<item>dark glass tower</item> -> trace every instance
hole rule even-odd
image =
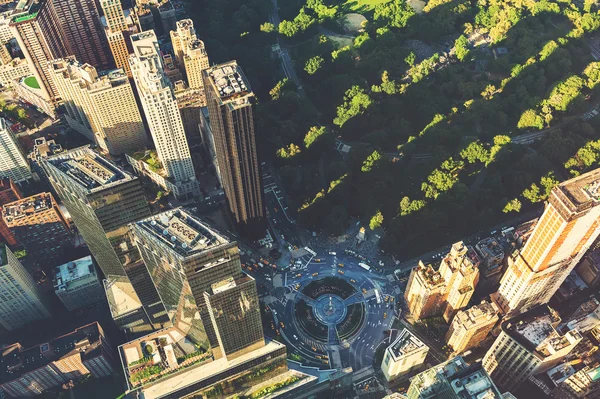
[[[265,227],[263,192],[257,153],[252,104],[254,95],[244,74],[235,60],[204,70],[205,87],[212,131],[220,176],[230,209],[242,231],[253,237],[263,236]]]
[[[142,220],[132,225],[136,243],[173,325],[197,342],[208,341],[215,357],[229,356],[243,349],[264,346],[264,341],[255,282],[242,272],[238,248],[236,242],[231,242],[224,236],[194,216],[182,209],[178,208]],[[240,303],[248,315],[247,319],[238,318],[241,308],[234,309],[234,303]],[[225,317],[237,319],[237,324],[224,321]],[[236,336],[227,336],[237,328]],[[229,286],[223,282],[233,282]],[[222,311],[227,311],[226,317]]]
[[[137,250],[133,243],[128,224],[146,217],[150,215],[150,210],[140,184],[136,177],[129,174],[87,147],[82,147],[49,157],[42,162],[52,184],[71,216],[79,232],[87,244],[98,265],[108,280],[117,279],[122,283],[128,281],[132,284],[135,291],[124,289],[119,291],[129,291],[128,298],[138,299],[147,314],[150,324],[155,328],[160,328],[168,319],[161,302]]]

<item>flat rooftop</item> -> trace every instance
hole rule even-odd
[[[450,384],[457,397],[461,399],[499,399],[502,397],[499,391],[483,368],[481,363],[476,363],[458,372],[449,379]]]
[[[47,158],[47,161],[56,168],[65,174],[82,187],[90,192],[94,191],[135,179],[135,177],[131,175],[94,151],[89,148],[89,146],[84,146],[79,148],[59,153]]]
[[[210,83],[213,87],[214,91],[218,94],[220,99],[223,104],[230,103],[235,106],[248,104],[253,94],[250,88],[248,81],[235,60],[230,62],[218,65],[208,69],[204,72],[210,79]]]
[[[568,363],[562,363],[547,371],[546,373],[550,379],[556,386],[567,379],[577,371]]]
[[[96,274],[91,256],[87,256],[58,266],[54,267],[54,274],[53,281],[55,290],[66,289],[69,283],[78,280],[91,277],[96,278]]]
[[[504,252],[502,247],[496,239],[492,237],[488,237],[480,241],[476,245],[476,247],[479,251],[482,257],[486,258],[489,257],[495,258],[504,256]]]
[[[460,356],[446,361],[420,373],[410,379],[411,385],[415,384],[423,398],[435,398],[438,393],[445,388],[447,381],[458,373],[468,368],[468,366],[462,357]]]
[[[166,247],[184,256],[188,256],[200,252],[212,249],[230,242],[227,238],[205,223],[182,208],[176,208],[144,219],[135,223],[137,227],[150,234],[158,240]]]
[[[142,389],[142,399],[158,399],[168,394],[177,392],[177,391],[193,384],[199,383],[206,380],[219,375],[234,367],[251,361],[262,356],[279,350],[286,346],[275,341],[266,341],[265,346],[249,352],[229,361],[224,357],[199,366],[165,378],[157,383]]]
[[[428,287],[429,288],[433,288],[444,285],[445,281],[439,271],[437,271],[429,264],[425,266],[422,262],[416,267],[416,271],[417,275],[421,278]]]
[[[77,328],[76,330],[67,334],[54,338],[47,342],[25,349],[18,343],[16,343],[1,349],[0,360],[0,383],[4,383],[18,378],[24,374],[37,369],[46,365],[53,361],[69,357],[80,353],[83,360],[92,358],[100,354],[101,350],[102,342],[100,335],[100,328],[99,323],[95,322],[88,325]]]
[[[600,168],[594,170],[564,182],[558,185],[557,189],[566,196],[575,208],[580,209],[580,207],[591,206],[591,203],[596,203],[600,201]]]
[[[399,358],[421,350],[424,348],[428,348],[426,345],[407,329],[403,329],[394,342],[387,349],[393,354],[395,358]]]
[[[547,306],[542,305],[502,323],[502,330],[530,351],[542,359],[547,357],[559,350],[571,345],[577,340],[581,340],[581,336],[576,330],[560,335],[555,328],[560,322],[560,318],[551,312]]]
[[[457,313],[453,322],[459,322],[467,328],[473,328],[475,325],[484,324],[493,319],[498,320],[498,309],[495,304],[483,301],[481,303],[464,310],[462,310]]]
[[[13,15],[11,19],[11,24],[17,24],[29,21],[37,17],[38,14],[41,7],[41,3],[37,0],[20,0],[17,5],[13,11]]]
[[[50,209],[54,206],[54,202],[50,193],[41,193],[30,197],[24,198],[20,200],[4,205],[2,209],[2,215],[6,223],[9,224],[16,221]]]

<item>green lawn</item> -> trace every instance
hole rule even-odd
[[[345,4],[351,9],[357,11],[363,11],[373,9],[378,5],[388,2],[390,0],[347,0]]]
[[[24,83],[28,86],[35,89],[40,89],[40,86],[37,80],[34,76],[30,76],[24,79]]]

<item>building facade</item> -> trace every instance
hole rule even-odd
[[[52,1],[29,0],[19,4],[15,9],[11,21],[10,26],[27,62],[32,69],[33,75],[39,84],[40,96],[52,104],[58,98],[51,75],[48,69],[48,62],[54,59],[68,56],[70,52],[64,41],[57,14]]]
[[[444,280],[439,272],[434,270],[431,265],[426,265],[420,260],[419,265],[411,271],[404,297],[411,315],[416,319],[420,319],[429,317],[439,315],[444,311],[446,305],[445,301],[446,297],[446,285]]]
[[[0,251],[0,325],[10,331],[18,329],[34,321],[50,318],[51,314],[45,304],[43,296],[35,282],[31,276],[10,250],[5,246],[1,246]]]
[[[595,240],[600,232],[600,168],[559,184],[553,189],[544,213],[537,223],[532,234],[521,250],[515,252],[508,260],[510,266],[502,278],[499,290],[492,298],[504,313],[512,314],[525,311],[537,305],[547,303]]]
[[[5,347],[1,355],[2,373],[0,373],[0,389],[10,397],[34,397],[51,388],[57,388],[70,381],[76,381],[86,376],[90,375],[95,378],[101,378],[109,376],[113,371],[113,352],[99,324],[95,322],[81,327],[70,333],[53,339],[47,342],[27,348],[18,343]]]
[[[204,293],[211,290],[213,285],[229,278],[238,281],[246,277],[241,268],[239,251],[236,243],[230,241],[224,236],[185,210],[179,208],[135,222],[131,227],[137,245],[171,321],[174,326],[199,342],[208,341],[216,357],[224,356],[216,329],[212,322],[209,308]],[[236,290],[232,290],[226,299],[237,298],[240,294]],[[253,306],[255,298],[246,292],[246,296]],[[213,298],[222,306],[220,295]],[[248,329],[248,339],[253,340]],[[253,282],[243,287],[252,286]]]
[[[51,65],[56,88],[62,99],[67,113],[67,120],[72,127],[92,141],[97,143],[102,150],[116,156],[120,155],[126,152],[133,152],[145,148],[147,144],[147,134],[129,80],[123,70],[119,69],[104,72],[99,74],[94,67],[88,64],[82,64],[72,58],[54,60]]]
[[[211,125],[222,183],[232,213],[239,226],[250,235],[260,237],[264,236],[265,223],[264,203],[260,169],[257,153],[252,104],[254,97],[248,82],[241,69],[234,60],[227,63],[216,66],[204,71],[204,84],[206,92]]]
[[[407,329],[403,329],[396,339],[391,345],[387,347],[381,365],[381,369],[387,381],[393,380],[403,376],[421,367],[424,363],[429,349],[426,345]]]
[[[126,301],[128,309],[135,307],[131,302],[143,306],[148,318],[149,324],[138,328],[160,328],[166,317],[157,293],[148,282],[149,276],[132,241],[127,224],[141,219],[150,215],[150,211],[140,184],[136,177],[129,174],[86,146],[54,155],[42,161],[51,182],[71,216],[79,232],[87,244],[105,278],[112,282],[112,276],[121,283],[118,292],[125,292],[130,301]],[[122,286],[127,284],[132,284],[131,289]]]
[[[479,346],[488,336],[499,319],[498,314],[498,310],[495,304],[483,301],[481,303],[464,310],[459,311],[454,317],[446,336],[446,343],[453,349],[454,353],[459,354],[469,349]]]
[[[9,178],[5,178],[0,181],[0,207],[4,205],[18,200],[23,198],[21,193],[15,184]],[[17,244],[17,240],[9,229],[1,216],[0,219],[0,234],[4,240],[5,243],[14,248]]]
[[[548,370],[555,366],[567,355],[571,352],[582,339],[581,334],[576,330],[571,330],[561,334],[555,329],[561,321],[554,311],[545,306],[541,305],[518,316],[504,321],[501,325],[501,331],[491,347],[483,358],[483,366],[498,386],[511,392],[532,375]]]
[[[197,38],[192,19],[185,19],[176,22],[176,30],[172,30],[170,33],[173,50],[178,66],[183,69],[186,77],[187,86],[192,90],[196,90],[199,94],[198,103],[200,107],[206,106],[206,99],[203,78],[203,71],[208,69],[210,65],[207,53],[203,42]]]
[[[68,55],[74,55],[77,60],[94,66],[100,69],[106,69],[114,66],[107,41],[101,21],[99,12],[95,0],[45,0],[51,3],[55,11],[65,46],[70,50]]]
[[[174,193],[177,198],[188,198],[195,195],[199,195],[199,189],[190,152],[187,143],[181,117],[173,91],[173,88],[164,74],[157,38],[153,31],[149,31],[133,35],[132,40],[134,51],[130,58],[130,64],[143,109],[149,126],[158,157],[168,179],[172,180],[177,189]]]
[[[115,0],[101,0],[100,5],[103,11],[106,24],[104,28],[110,49],[117,68],[123,69],[128,77],[132,77],[131,71],[128,59],[132,51],[131,41],[130,36],[139,32],[137,27],[132,18],[131,13],[128,9],[126,14],[123,9],[121,1]]]
[[[0,118],[0,178],[9,178],[14,182],[18,184],[31,180],[33,176],[28,162],[17,139],[11,130],[4,118]]]
[[[70,228],[60,208],[50,193],[40,193],[2,206],[2,216],[3,220],[19,244],[24,247],[27,252],[27,258],[42,266],[48,271],[57,262],[63,261],[66,256],[65,252],[74,247]]]
[[[60,265],[54,268],[53,279],[54,292],[66,308],[70,311],[99,304],[105,302],[105,295],[103,287],[96,272],[91,256],[88,256]]]

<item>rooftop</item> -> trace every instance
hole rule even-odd
[[[238,66],[236,61],[229,62],[215,66],[209,69],[204,72],[209,78],[215,92],[218,94],[222,104],[228,103],[234,106],[240,106],[248,104],[253,94],[251,91],[249,84],[240,67]]]
[[[577,330],[569,331],[563,335],[560,335],[555,328],[560,323],[560,319],[556,313],[546,306],[542,305],[502,323],[502,330],[539,358],[543,359],[569,346],[574,345],[581,340],[581,336]]]
[[[461,310],[457,313],[453,322],[458,322],[467,328],[471,328],[477,325],[486,323],[493,319],[498,320],[498,309],[495,304],[483,301],[479,304],[471,307],[465,310]]]
[[[480,241],[476,244],[476,248],[484,259],[489,257],[494,258],[503,257],[504,253],[503,249],[496,239],[492,237],[488,237]]]
[[[430,289],[438,287],[445,285],[445,281],[439,271],[436,271],[430,264],[426,265],[420,261],[419,265],[416,268],[416,272]]]
[[[556,386],[567,379],[577,371],[572,367],[570,363],[562,363],[547,371],[546,373],[550,379]]]
[[[87,146],[59,153],[47,158],[47,162],[59,170],[85,189],[91,192],[135,179],[135,178],[108,160],[92,150]]]
[[[96,273],[93,264],[91,256],[87,256],[58,266],[54,267],[54,275],[53,282],[55,290],[64,290],[68,287],[69,283],[85,278],[90,277],[96,278]]]
[[[448,380],[459,372],[466,369],[468,366],[462,357],[458,356],[443,363],[439,364],[424,371],[411,378],[411,389],[413,385],[419,390],[421,397],[428,398],[435,398],[437,394],[445,389],[446,383]]]
[[[51,209],[54,205],[53,199],[50,193],[41,193],[33,196],[29,197],[7,204],[3,206],[2,216],[6,223],[10,225],[10,223],[46,210]]]
[[[232,288],[236,287],[236,283],[232,276],[228,278],[218,282],[211,285],[211,289],[214,295],[222,292],[224,292]]]
[[[43,137],[35,139],[34,143],[34,147],[30,157],[35,159],[44,158],[55,154],[63,151],[62,146],[58,144],[53,140],[47,140]]]
[[[579,176],[566,181],[558,185],[553,191],[562,199],[572,212],[577,212],[584,211],[600,201],[600,168],[599,168]]]
[[[401,330],[401,332],[393,343],[388,348],[395,358],[399,358],[413,353],[424,349],[428,350],[429,349],[426,345],[407,329]]]
[[[11,24],[16,24],[26,22],[35,18],[36,18],[41,7],[41,3],[37,0],[20,0],[17,5],[13,11],[13,16],[11,20]]]
[[[135,223],[135,225],[161,242],[164,246],[177,253],[183,256],[189,256],[199,252],[209,250],[230,242],[227,238],[204,222],[192,215],[182,208],[177,208],[144,219]]]
[[[450,378],[449,379],[450,384],[458,399],[499,399],[502,397],[496,386],[494,384],[489,376],[480,363],[475,363],[470,366],[460,371]]]
[[[579,332],[584,333],[591,330],[600,324],[600,304],[595,298],[589,301],[588,301],[581,306],[583,314],[579,315],[575,315],[567,324],[568,329],[571,330],[577,329]]]
[[[266,341],[265,346],[246,353],[234,359],[229,361],[224,357],[187,369],[169,376],[165,376],[153,384],[143,388],[143,399],[158,399],[168,394],[173,393],[193,384],[197,384],[216,377],[226,372],[233,367],[246,363],[279,350],[286,346],[276,341]],[[207,381],[207,386],[211,383]]]
[[[131,283],[125,277],[115,276],[108,276],[104,281],[104,287],[112,317],[113,319],[136,311],[142,307],[142,305]]]
[[[95,322],[88,325],[78,328],[74,331],[65,335],[55,338],[47,342],[25,349],[18,343],[13,344],[2,349],[0,360],[0,383],[4,383],[18,378],[25,373],[32,371],[44,366],[53,361],[80,354],[83,360],[93,358],[99,354],[102,346],[101,329],[98,323]]]

